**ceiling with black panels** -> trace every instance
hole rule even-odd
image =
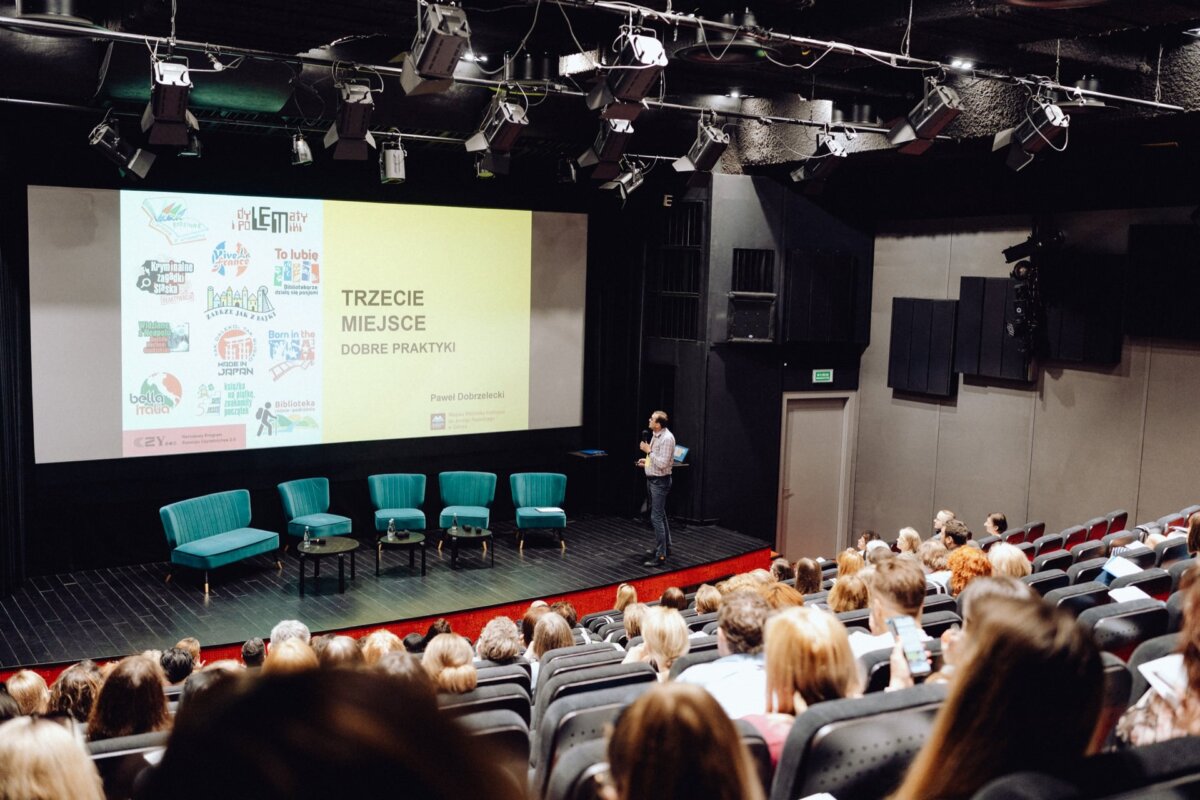
[[[911,55],[943,62],[962,57],[998,74],[1046,76],[1068,85],[1088,75],[1100,79],[1102,91],[1150,99],[1160,70],[1163,101],[1200,109],[1200,39],[1184,33],[1200,25],[1200,0],[1008,0],[754,0],[755,32],[768,31],[900,52],[907,34]],[[23,10],[39,6],[74,10],[97,26],[136,35],[169,36],[173,4],[177,39],[282,54],[309,53],[343,65],[387,65],[409,47],[416,29],[417,3],[392,0],[135,0],[25,0]],[[522,83],[532,122],[520,148],[570,155],[596,135],[596,117],[578,97],[542,93],[538,83],[545,80],[572,91],[587,91],[594,75],[559,76],[558,58],[583,48],[609,50],[623,22],[636,22],[656,31],[670,53],[695,41],[695,29],[667,25],[630,7],[628,16],[580,4],[563,5],[544,0],[466,0],[474,52],[488,59],[467,76],[503,78],[503,57],[527,41],[509,76]],[[738,108],[739,97],[828,99],[845,116],[853,106],[870,106],[868,118],[882,124],[907,111],[921,92],[923,72],[793,44],[778,44],[772,62],[699,64],[673,57],[652,97],[702,107]],[[135,113],[146,102],[147,54],[144,45],[42,35],[0,25],[0,96]],[[196,76],[191,105],[203,123],[260,135],[277,135],[300,126],[316,130],[329,126],[338,105],[329,68],[247,59],[237,70]],[[382,78],[373,126],[429,135],[469,136],[492,95],[490,88],[459,83],[443,95],[406,97],[393,77]],[[640,118],[635,150],[679,154],[688,144],[675,139],[695,125],[694,112],[651,110]],[[746,6],[729,0],[652,0],[646,8],[742,22]],[[0,16],[17,17],[16,6],[0,2]],[[204,66],[203,56],[192,53],[192,68]],[[719,37],[709,37],[712,51],[724,46]],[[1132,117],[1152,115],[1125,109]]]

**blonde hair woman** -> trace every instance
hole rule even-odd
[[[991,565],[993,575],[1020,578],[1031,574],[1032,566],[1028,558],[1019,548],[1012,544],[996,542],[987,550],[987,558]]]
[[[719,610],[722,600],[722,596],[715,586],[707,584],[702,584],[697,590],[694,601],[697,614],[715,613]]]
[[[922,542],[920,534],[913,527],[904,527],[899,532],[897,542],[897,548],[901,554],[909,553],[915,555]]]
[[[458,634],[438,634],[426,648],[422,658],[422,665],[433,680],[440,692],[460,694],[474,690],[477,684],[477,671],[473,663],[473,652],[468,641]]]
[[[633,585],[626,583],[622,583],[618,587],[614,604],[614,609],[619,612],[624,612],[627,606],[638,601],[638,597],[636,589]]]
[[[556,613],[547,612],[538,620],[534,630],[532,643],[528,655],[531,662],[531,688],[536,688],[541,659],[548,651],[573,646],[574,640],[570,627],[564,617]]]
[[[660,681],[665,681],[675,660],[687,653],[690,645],[689,630],[680,612],[675,609],[658,606],[648,609],[642,622],[643,643],[630,649],[625,662],[643,661],[650,664],[657,672]]]
[[[309,644],[297,638],[283,640],[278,644],[272,644],[264,661],[260,674],[267,675],[273,674],[277,675],[294,673],[319,668],[319,662],[318,657]]]
[[[404,643],[397,635],[386,629],[379,629],[372,632],[362,639],[361,646],[363,655],[366,665],[371,666],[378,662],[383,655],[390,652],[404,651]]]
[[[855,574],[863,568],[865,564],[864,557],[852,548],[848,548],[837,555],[836,561],[838,568],[836,578],[840,579],[849,575]]]
[[[782,748],[796,716],[811,705],[822,701],[857,696],[862,692],[858,669],[845,626],[832,614],[811,605],[783,610],[770,618],[764,628],[767,695],[767,716],[753,715],[745,718],[764,735],[773,763],[777,764]]]
[[[37,673],[30,670],[20,670],[9,678],[5,684],[7,691],[17,703],[22,715],[45,714],[48,709],[50,697],[49,689],[44,679]]]
[[[28,717],[20,717],[0,724],[0,800],[103,800],[105,796],[101,780],[96,768],[84,749],[68,729],[54,722]]]

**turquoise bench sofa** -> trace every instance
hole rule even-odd
[[[248,490],[232,490],[180,501],[160,508],[160,515],[171,552],[172,572],[168,573],[167,580],[171,579],[175,565],[205,571],[204,594],[209,592],[208,571],[226,565],[279,549],[279,537],[277,533],[249,527],[251,516],[250,496]],[[276,558],[276,567],[282,570],[282,563]]]

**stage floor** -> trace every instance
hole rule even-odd
[[[179,569],[170,583],[164,582],[167,564],[161,563],[29,578],[22,589],[0,600],[0,669],[114,657],[168,647],[185,636],[196,636],[205,648],[242,642],[257,635],[265,638],[279,619],[302,619],[314,632],[371,626],[565,594],[710,564],[766,548],[766,542],[717,526],[673,526],[674,551],[666,569],[641,567],[644,550],[653,545],[653,532],[643,523],[610,516],[570,520],[565,553],[551,534],[527,535],[523,554],[518,552],[510,523],[494,525],[496,546],[494,570],[481,556],[479,548],[461,550],[458,570],[451,570],[448,543],[440,555],[432,542],[427,552],[428,576],[420,576],[420,555],[410,573],[406,551],[385,548],[381,576],[374,576],[373,536],[357,552],[357,578],[351,582],[347,563],[347,591],[338,595],[336,559],[324,559],[318,594],[309,575],[304,598],[299,596],[299,571],[293,548],[280,574],[266,555],[211,573],[209,597],[204,597],[201,573]]]

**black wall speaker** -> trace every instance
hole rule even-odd
[[[957,376],[954,371],[953,358],[955,342],[956,301],[909,298],[893,298],[892,321],[887,385],[894,390],[949,398],[957,391]]]
[[[740,292],[729,292],[728,326],[728,341],[732,343],[772,343],[775,339],[775,319],[776,297],[774,293]]]

